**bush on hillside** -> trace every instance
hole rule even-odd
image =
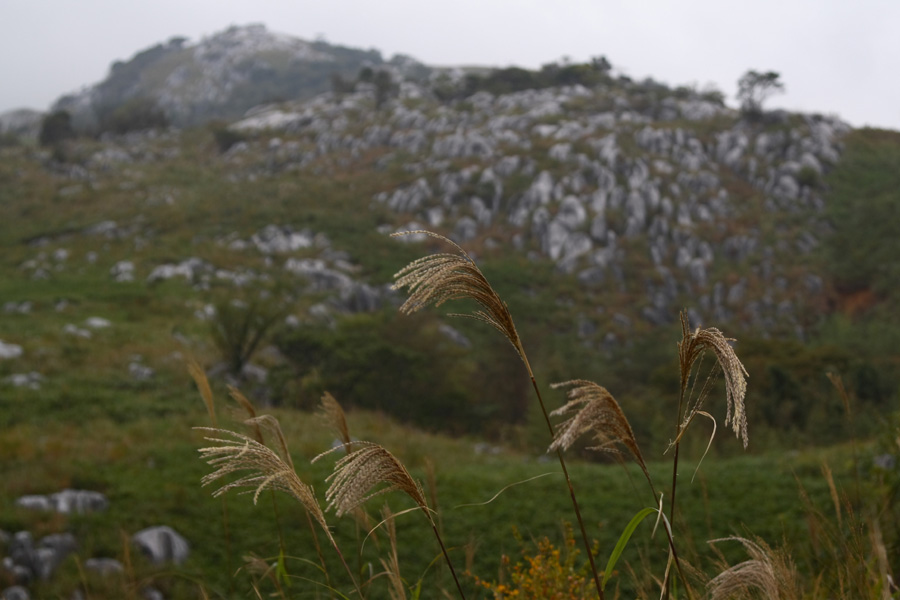
[[[71,115],[66,111],[57,111],[50,114],[43,119],[39,135],[39,141],[41,145],[46,147],[55,145],[65,140],[76,137],[71,121]]]
[[[100,131],[121,134],[136,131],[141,131],[165,128],[169,126],[169,120],[165,113],[154,100],[147,98],[134,98],[112,109],[102,113],[100,119]]]

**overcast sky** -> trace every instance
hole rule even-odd
[[[104,79],[113,60],[127,60],[138,51],[179,34],[195,41],[231,26],[262,22],[270,29],[310,40],[320,37],[337,44],[381,50],[386,59],[394,53],[408,54],[432,66],[465,64],[536,67],[566,56],[575,62],[605,54],[617,71],[638,79],[649,77],[671,85],[714,85],[727,95],[732,106],[737,79],[749,69],[778,71],[788,91],[771,99],[766,106],[838,115],[855,126],[870,125],[900,130],[900,0],[452,0],[77,0],[0,0],[0,112],[21,106],[45,110],[58,96]]]

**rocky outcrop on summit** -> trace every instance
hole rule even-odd
[[[138,53],[128,61],[114,63],[105,81],[57,100],[53,110],[68,110],[76,127],[88,129],[94,127],[111,113],[133,101],[151,101],[175,125],[194,125],[216,118],[231,118],[242,114],[251,107],[280,98],[308,98],[330,89],[332,73],[350,79],[355,78],[362,67],[385,65],[377,50],[366,51],[331,45],[325,42],[309,42],[291,36],[268,31],[263,24],[241,26],[235,26],[191,45],[185,38],[177,37]],[[392,60],[389,68],[402,70],[419,66],[407,64],[408,60]]]

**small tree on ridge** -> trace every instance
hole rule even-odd
[[[748,70],[738,81],[738,90],[737,97],[741,104],[741,111],[748,116],[759,116],[762,112],[762,103],[770,96],[784,91],[784,84],[780,80],[780,74],[773,71],[763,73],[752,70]]]

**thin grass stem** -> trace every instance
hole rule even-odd
[[[457,576],[454,568],[436,525],[433,519],[429,515],[429,520],[446,562],[449,567],[452,576],[455,582],[461,598],[465,600],[465,595]]]
[[[605,597],[596,566],[591,546],[577,500],[572,482],[568,472],[561,448],[557,448],[556,453],[560,463],[567,484],[577,521],[578,521],[584,544],[591,568],[592,576],[598,593],[598,597],[603,600]],[[530,366],[526,358],[524,363],[528,369],[532,384],[536,394],[552,440],[555,438],[554,430],[534,376],[531,372]]]

